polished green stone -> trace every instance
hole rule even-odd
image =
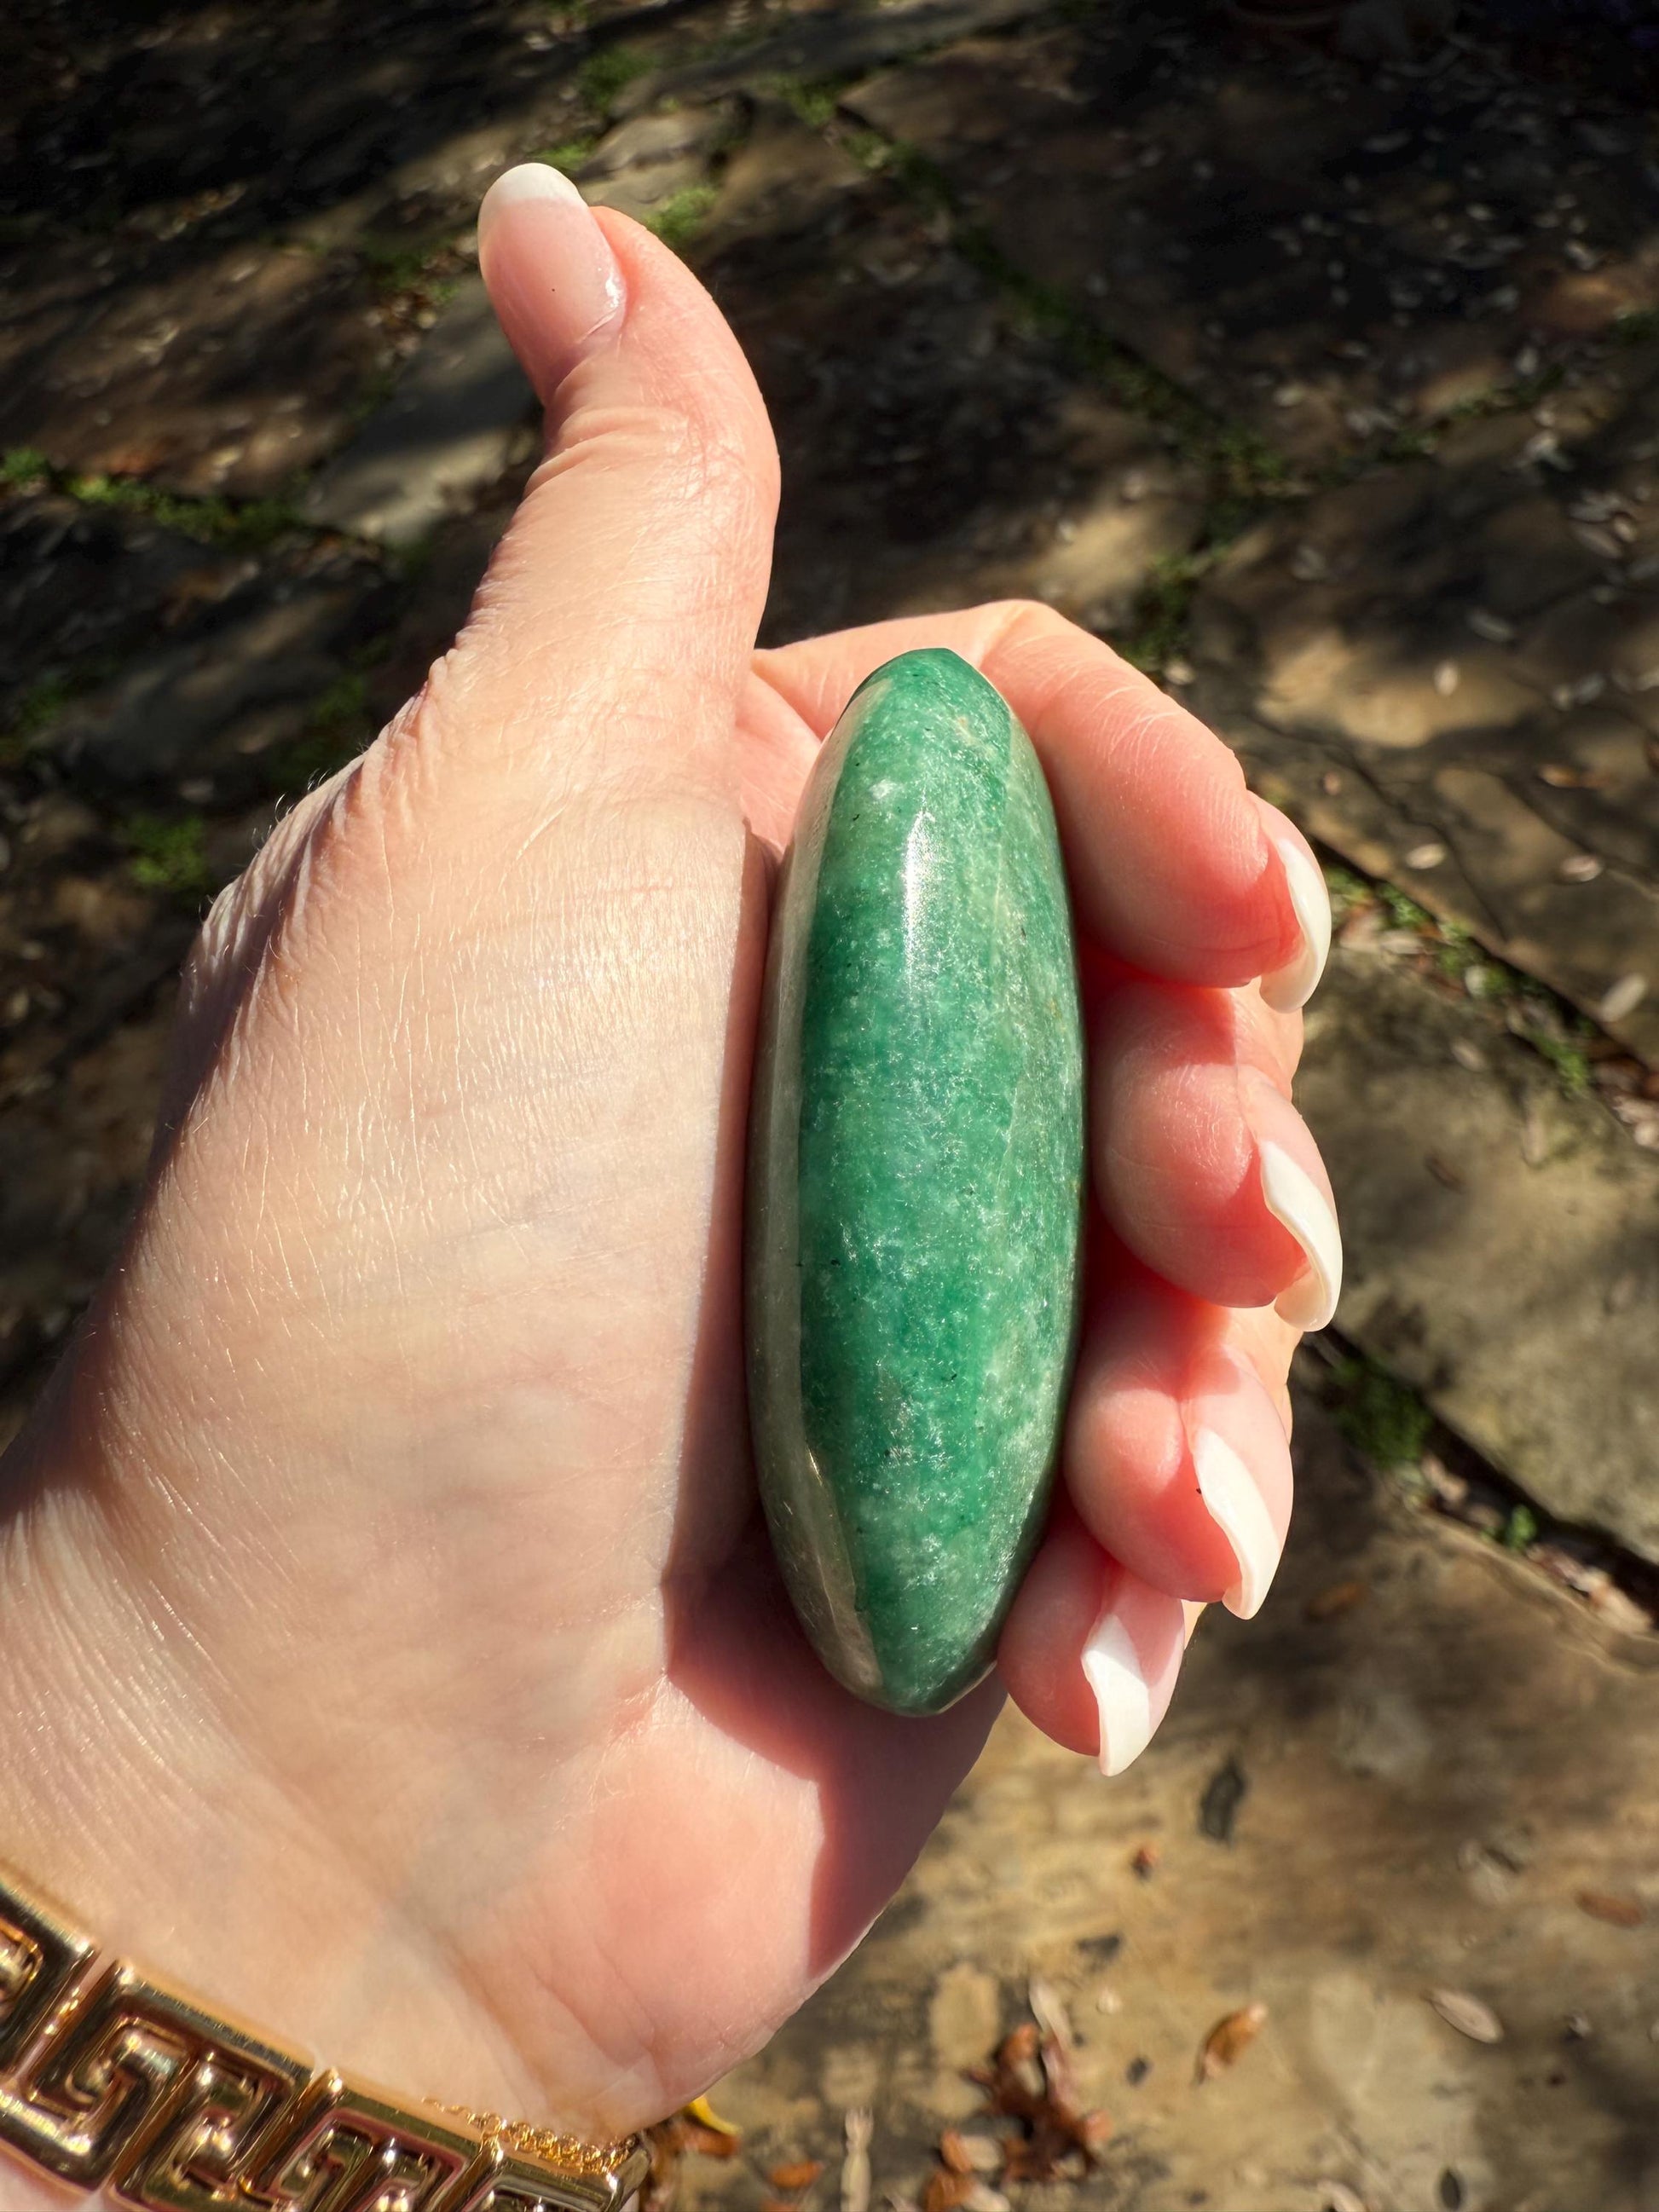
[[[954,653],[905,653],[866,680],[826,742],[807,783],[780,886],[769,959],[750,1133],[746,1266],[748,1377],[758,1475],[775,1547],[800,1617],[830,1669],[864,1698],[906,1713],[942,1710],[981,1676],[1043,1521],[1076,1337],[1084,1166],[1083,1041],[1074,941],[1052,805],[1030,741],[996,690]]]

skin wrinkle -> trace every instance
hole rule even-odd
[[[628,641],[658,634],[673,640],[683,673],[694,678],[718,677],[723,689],[732,643],[749,629],[750,601],[743,562],[708,564],[702,556],[712,531],[751,538],[769,526],[746,485],[733,481],[737,464],[728,451],[717,464],[702,442],[690,440],[668,459],[670,471],[648,511],[607,495],[615,482],[641,472],[646,460],[662,455],[663,434],[657,426],[586,425],[578,418],[562,428],[561,450],[539,465],[526,489],[526,510],[532,514],[550,490],[582,494],[581,474],[597,465],[604,480],[588,503],[596,524],[585,546],[584,577],[576,601]],[[475,602],[473,640],[486,651],[498,626],[512,623],[530,581],[514,571],[525,556],[510,549],[492,564]],[[510,671],[544,658],[532,635],[518,647],[508,646]],[[605,589],[605,580],[625,574],[630,582],[621,604]],[[637,450],[617,453],[614,442],[631,438]],[[636,664],[631,649],[621,659],[624,670]]]

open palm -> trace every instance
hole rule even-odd
[[[484,266],[508,332],[550,406],[554,438],[456,647],[364,759],[296,810],[214,911],[194,961],[149,1187],[127,1250],[9,1472],[13,1521],[0,1565],[0,1709],[15,1715],[0,1847],[114,1943],[371,2078],[607,2131],[654,2118],[757,2045],[851,1946],[896,1886],[981,1745],[1002,1693],[995,1680],[925,1723],[860,1705],[820,1668],[783,1600],[755,1507],[743,1390],[739,1266],[744,1119],[773,866],[818,741],[862,675],[911,643],[948,643],[985,668],[1031,729],[1054,790],[1081,925],[1095,1064],[1090,1308],[1054,1525],[1005,1632],[1000,1674],[1039,1725],[1115,1767],[1135,1753],[1168,1702],[1189,1600],[1260,1602],[1290,1510],[1283,1382],[1296,1326],[1322,1318],[1335,1285],[1322,1170],[1287,1095],[1320,933],[1306,851],[1206,733],[1096,642],[1037,607],[992,607],[753,654],[768,573],[775,463],[759,396],[712,302],[661,246],[515,174],[486,211]]]

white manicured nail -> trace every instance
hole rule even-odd
[[[584,205],[579,188],[562,172],[547,162],[532,161],[519,164],[498,175],[488,190],[481,210],[481,220],[486,230],[505,207],[532,201],[550,201],[579,207]]]
[[[1200,1489],[1206,1507],[1233,1552],[1238,1571],[1237,1579],[1223,1598],[1228,1610],[1240,1619],[1252,1619],[1259,1611],[1274,1577],[1280,1553],[1279,1540],[1258,1483],[1240,1455],[1214,1430],[1200,1427],[1193,1431],[1190,1448]]]
[[[1274,837],[1272,841],[1281,860],[1292,907],[1301,931],[1302,943],[1297,953],[1284,966],[1261,979],[1261,997],[1272,1009],[1289,1013],[1304,1006],[1319,982],[1328,957],[1332,930],[1330,902],[1322,872],[1299,842],[1288,837]]]
[[[1335,1313],[1341,1285],[1343,1259],[1340,1232],[1334,1211],[1322,1190],[1285,1149],[1269,1140],[1259,1144],[1262,1195],[1267,1208],[1303,1248],[1308,1267],[1274,1302],[1279,1316],[1306,1332],[1327,1327]]]
[[[1152,1688],[1135,1647],[1124,1625],[1109,1606],[1099,1616],[1085,1645],[1081,1663],[1098,1706],[1100,1729],[1099,1762],[1102,1772],[1109,1778],[1122,1772],[1147,1747],[1154,1726]]]
[[[478,249],[481,266],[509,340],[544,393],[581,354],[611,334],[627,304],[623,278],[609,244],[574,183],[546,163],[528,161],[507,171],[492,183],[478,211]]]

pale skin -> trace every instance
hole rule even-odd
[[[777,485],[772,436],[746,365],[713,303],[676,259],[635,226],[509,182],[485,205],[481,254],[498,311],[548,410],[550,446],[455,647],[365,757],[296,809],[214,910],[193,957],[149,1185],[125,1252],[6,1473],[9,1515],[0,1563],[0,1711],[9,1717],[0,1852],[106,1940],[225,2007],[378,2081],[608,2134],[656,2118],[759,2046],[855,1942],[896,1887],[979,1750],[1005,1692],[1062,1746],[1093,1756],[1102,1729],[1080,1656],[1103,1601],[1189,1610],[1235,1588],[1241,1563],[1201,1497],[1186,1441],[1213,1413],[1258,1488],[1275,1556],[1290,1510],[1286,1375],[1304,1249],[1263,1204],[1257,1150],[1270,1137],[1328,1190],[1290,1096],[1301,1017],[1267,1004],[1304,947],[1282,855],[1290,827],[1248,793],[1226,749],[1099,643],[1042,607],[1003,604],[756,653]],[[744,1125],[771,880],[814,750],[860,678],[898,649],[945,642],[984,668],[1030,728],[1054,795],[1085,948],[1094,1115],[1089,1310],[1052,1528],[1003,1633],[999,1674],[936,1720],[900,1720],[855,1703],[818,1666],[784,1603],[757,1518],[738,1333]],[[9,2173],[8,2204],[63,2201]]]

